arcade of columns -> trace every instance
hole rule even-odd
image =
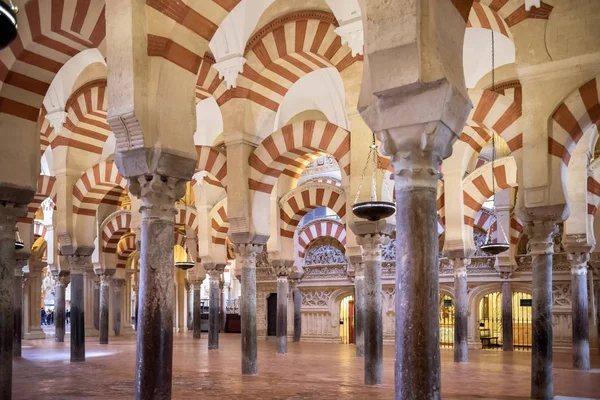
[[[600,171],[596,148],[600,114],[600,7],[598,2],[510,0],[324,1],[267,0],[199,1],[119,0],[62,2],[19,0],[19,38],[1,53],[0,160],[0,398],[11,398],[12,358],[21,355],[21,339],[44,338],[38,313],[42,272],[46,265],[54,278],[56,341],[65,341],[65,301],[69,289],[71,362],[85,362],[85,336],[97,335],[101,344],[129,329],[133,315],[137,337],[136,399],[171,398],[174,326],[191,328],[195,339],[201,337],[201,284],[209,286],[209,349],[218,351],[225,271],[240,287],[242,374],[258,375],[257,341],[267,335],[267,296],[277,292],[276,353],[287,353],[287,339],[339,342],[340,301],[354,295],[356,355],[364,358],[364,384],[383,383],[383,342],[395,344],[395,392],[398,399],[441,398],[440,335],[440,295],[452,297],[454,311],[454,361],[467,362],[469,349],[480,344],[479,301],[490,292],[501,292],[502,348],[513,351],[513,292],[531,294],[531,397],[553,398],[553,349],[572,351],[574,369],[590,370],[590,352],[598,352],[599,304],[596,212],[600,201]],[[377,136],[387,174],[375,184],[379,196],[396,204],[396,216],[377,222],[359,221],[351,212],[373,131]],[[496,241],[506,236],[511,250],[494,257],[483,256],[477,248],[488,229]],[[303,220],[308,211],[326,206],[336,216]],[[186,272],[174,269],[174,261],[191,261],[195,266]],[[25,242],[24,250],[15,251],[15,229]],[[493,169],[490,161],[492,136],[498,153]],[[492,214],[485,202],[494,196],[498,212]],[[362,189],[358,201],[368,200],[369,192]]]

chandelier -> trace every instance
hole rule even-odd
[[[366,163],[362,173],[361,178],[352,209],[355,216],[359,218],[371,221],[377,221],[381,219],[389,217],[395,213],[396,208],[394,202],[380,201],[377,200],[377,175],[379,171],[383,177],[383,169],[380,162],[378,149],[376,143],[374,132],[372,138],[372,143],[369,147],[369,151]],[[370,201],[364,202],[358,202],[359,197],[365,175],[369,167],[370,164],[372,169],[371,180],[371,192]],[[384,185],[387,190],[387,186],[384,181]]]
[[[0,50],[5,48],[12,42],[14,41],[17,36],[17,22],[16,13],[18,12],[18,8],[13,4],[12,0],[9,0],[10,6],[4,1],[0,1]]]

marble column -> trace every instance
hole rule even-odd
[[[470,258],[457,258],[451,260],[454,270],[454,347],[454,362],[468,362],[468,327],[467,304],[467,267],[471,262]]]
[[[65,271],[57,273],[54,277],[55,281],[55,314],[54,318],[55,328],[55,342],[64,342],[65,337],[66,319],[66,288],[69,283],[70,273]]]
[[[364,291],[364,267],[361,256],[359,256],[359,261],[352,261],[352,256],[351,259],[355,272],[354,283],[355,288],[354,305],[354,328],[356,352],[356,357],[364,357],[365,348],[364,333],[364,318],[365,313],[364,308],[365,308]]]
[[[97,276],[93,269],[94,268],[87,268],[84,277],[84,311],[85,337],[95,337],[99,336],[99,332],[94,326],[94,297],[93,299],[95,282],[97,280]]]
[[[569,253],[568,256],[571,266],[571,282],[572,304],[572,326],[573,368],[581,370],[590,370],[590,354],[588,308],[587,273],[589,257],[589,253],[585,252],[579,252],[577,253]]]
[[[187,318],[187,330],[190,331],[193,329],[193,316],[192,312],[193,308],[193,289],[191,284],[190,281],[186,280],[186,284],[187,296],[186,300]]]
[[[503,351],[513,351],[513,316],[512,293],[512,284],[509,282],[503,282],[502,287],[502,329]]]
[[[277,280],[277,301],[276,324],[276,353],[286,354],[288,346],[287,341],[287,302],[289,285],[288,284],[288,277],[291,269],[286,265],[281,265],[276,268]],[[285,264],[285,262],[281,260],[281,264]]]
[[[134,294],[134,308],[133,312],[134,320],[134,328],[137,332],[138,328],[138,323],[137,325],[138,319],[139,299],[139,286],[137,285],[132,285],[132,290]]]
[[[25,257],[19,257],[17,252],[14,272],[13,289],[14,334],[13,332],[13,357],[21,357],[21,343],[23,332],[23,267],[27,264],[30,254],[28,253],[22,255]]]
[[[131,193],[142,201],[141,211],[141,235],[139,293],[140,300],[138,322],[136,365],[134,399],[162,398],[170,398],[172,389],[173,317],[174,303],[173,288],[174,266],[173,259],[175,202],[185,194],[186,180],[157,175],[144,175],[129,179],[129,188]]]
[[[113,282],[114,283],[113,290],[114,297],[113,300],[113,325],[115,337],[121,335],[122,317],[122,292],[124,285],[125,281],[122,279],[114,279]]]
[[[14,282],[16,262],[15,255],[15,229],[18,218],[26,215],[27,211],[26,206],[11,205],[0,202],[0,398],[5,399],[10,399],[12,395],[12,367],[14,331],[13,298]]]
[[[201,316],[202,312],[201,303],[201,287],[203,280],[192,280],[193,294],[193,316],[192,320],[193,328],[193,339],[201,339]]]
[[[70,273],[71,281],[70,285],[71,295],[70,305],[71,335],[70,358],[71,362],[81,362],[85,361],[85,339],[84,286],[84,276],[86,269],[90,262],[90,257],[81,255],[70,255],[68,257],[70,268]]]
[[[43,269],[46,267],[46,263],[39,260],[30,260],[28,265],[29,271],[27,280],[29,289],[28,294],[29,321],[28,326],[29,326],[28,331],[25,332],[25,340],[45,339],[46,335],[41,327],[41,315],[40,315],[42,276]]]
[[[204,266],[209,279],[209,320],[208,343],[208,350],[218,350],[219,346],[219,332],[220,328],[219,319],[219,282],[220,270],[215,264],[208,264]]]
[[[300,289],[296,286],[293,292],[294,317],[293,320],[294,321],[293,328],[294,329],[293,336],[293,342],[300,342],[302,334],[302,317],[301,313],[302,297],[302,293]]]
[[[110,285],[111,275],[107,274],[99,274],[100,282],[100,301],[99,334],[99,344],[109,344],[109,316],[110,294]]]
[[[100,316],[100,280],[98,279],[94,279],[93,305],[93,309],[94,327],[97,330],[101,329],[100,328],[99,324]]]
[[[383,383],[383,331],[381,283],[381,274],[382,248],[389,240],[389,236],[382,234],[368,234],[361,236],[357,236],[357,242],[361,245],[364,270],[364,323],[363,327],[364,339],[364,383],[367,385],[375,385]]]
[[[524,225],[529,238],[530,252],[532,259],[532,343],[531,397],[537,399],[553,399],[553,372],[552,349],[553,336],[552,319],[552,256],[554,252],[553,234],[555,229],[555,222],[529,222]]]
[[[221,274],[219,285],[220,300],[219,304],[220,312],[220,319],[219,324],[220,332],[224,333],[227,319],[226,298],[226,294],[225,283],[223,274]]]
[[[257,360],[257,342],[256,319],[256,258],[259,253],[263,251],[263,245],[249,244],[235,244],[236,258],[236,270],[241,269],[241,296],[240,307],[241,329],[242,353],[242,375],[258,375]]]

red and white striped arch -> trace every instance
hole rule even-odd
[[[489,7],[493,11],[497,12],[500,17],[503,18],[506,24],[510,28],[524,21],[529,18],[536,19],[548,19],[553,8],[554,7],[542,1],[539,8],[533,7],[528,11],[526,11],[524,2],[520,0],[480,0],[479,2],[484,5]],[[475,7],[476,1],[473,2],[473,7]]]
[[[562,160],[564,165],[568,166],[573,151],[586,130],[595,125],[600,129],[600,76],[597,77],[587,82],[571,94],[558,106],[551,119],[551,127],[548,142],[548,150],[549,154]]]
[[[49,143],[53,149],[63,146],[68,146],[98,155],[102,154],[104,145],[108,137],[112,132],[106,120],[107,110],[106,80],[102,79],[87,83],[72,94],[66,103],[65,109],[67,116],[60,135],[53,129],[45,117],[45,109],[41,115],[41,148],[42,154]]]
[[[0,114],[5,114],[31,122],[37,122],[44,97],[54,77],[66,62],[81,51],[86,49],[101,47],[105,37],[105,24],[104,1],[74,0],[65,1],[47,0],[30,0],[23,6],[18,14],[18,36],[14,42],[0,53],[0,80],[2,84],[0,91]]]
[[[442,232],[445,228],[445,189],[443,181],[439,180],[437,184],[437,198],[436,203],[438,215],[438,225],[442,227]]]
[[[201,61],[196,82],[196,96],[197,102],[212,96],[223,80],[223,78],[219,78],[219,73],[213,66],[215,61],[210,54],[205,54]]]
[[[214,206],[210,212],[212,236],[212,243],[216,245],[225,245],[227,240],[227,235],[229,231],[229,223],[227,215],[227,203],[226,199],[224,199],[218,203]]]
[[[492,189],[492,169],[489,163],[475,170],[463,180],[464,224],[473,228],[475,220],[477,214],[486,200],[490,198],[493,194],[505,189],[517,186],[517,168],[515,158],[511,156],[496,160],[493,172],[495,180],[495,187]]]
[[[600,204],[600,161],[597,159],[592,163],[588,169],[587,188],[587,212],[589,216],[595,217],[597,211]]]
[[[131,233],[122,236],[118,243],[117,248],[117,268],[125,268],[128,259],[131,254],[132,253],[137,250],[136,245],[135,234]]]
[[[34,220],[33,227],[33,232],[34,236],[38,236],[43,238],[47,240],[46,236],[47,232],[47,230],[43,223],[40,221]]]
[[[332,155],[338,163],[344,177],[350,174],[350,135],[348,131],[328,122],[309,120],[285,126],[264,139],[250,157],[249,162],[251,168],[249,182],[250,189],[258,192],[271,193],[273,187],[280,175],[284,170],[294,178],[298,178],[309,161],[304,159],[298,162],[298,158],[311,154],[322,155],[328,153]]]
[[[321,237],[328,236],[332,237],[339,241],[345,248],[346,244],[346,231],[344,223],[334,220],[320,220],[318,221],[312,222],[304,226],[298,234],[298,258],[303,259],[310,244],[315,240]]]
[[[126,181],[119,173],[116,166],[113,161],[105,161],[94,166],[84,173],[76,183],[73,188],[73,213],[76,215],[95,216],[97,210],[98,204],[103,203],[117,206],[120,205],[120,197],[126,190]]]
[[[337,186],[337,187],[341,187],[341,181],[335,178],[326,176],[321,176],[314,178],[310,179],[303,183],[303,184],[308,183],[320,183]]]
[[[484,231],[488,231],[492,225],[496,223],[496,220],[494,216],[491,211],[484,209],[486,208],[481,208],[476,215],[474,223],[474,226],[478,227]]]
[[[107,217],[107,222],[103,223],[102,232],[102,247],[104,252],[116,254],[119,241],[123,235],[130,232],[131,228],[131,210],[119,210]]]
[[[517,245],[521,235],[523,232],[523,224],[521,220],[515,215],[512,215],[510,221],[510,244],[513,245]]]
[[[512,40],[513,40],[512,34],[505,20],[494,10],[478,1],[474,1],[469,16],[467,23],[467,28],[471,27],[474,28],[482,28],[491,30],[498,32]]]
[[[185,248],[186,240],[186,236],[180,230],[176,229],[174,231],[174,245],[178,245],[184,248]]]
[[[196,165],[196,172],[205,171],[217,180],[217,182],[206,177],[204,178],[208,183],[225,188],[227,185],[227,159],[225,155],[216,149],[210,146],[196,146],[198,158]]]
[[[214,95],[217,99],[217,103],[221,105],[233,98],[244,98],[276,113],[283,98],[292,85],[308,73],[324,68],[333,67],[340,72],[363,57],[353,57],[349,47],[341,44],[341,39],[335,32],[337,22],[334,15],[328,12],[311,10],[296,12],[282,16],[270,22],[259,30],[248,42],[244,56],[247,60],[241,73],[237,79],[237,87],[227,91],[224,84],[218,87]]]
[[[280,204],[280,217],[281,221],[280,232],[281,237],[293,238],[296,228],[303,216],[313,209],[325,206],[336,212],[340,218],[344,219],[346,211],[346,197],[344,191],[336,186],[319,183],[311,183],[302,185],[293,190],[281,199]]]
[[[186,228],[191,230],[194,232],[198,231],[198,218],[197,212],[195,208],[190,206],[186,207],[178,203],[176,209],[177,213],[174,218],[174,222],[176,226],[182,226]]]
[[[56,178],[52,176],[40,175],[37,180],[37,189],[33,199],[28,205],[28,209],[27,216],[19,220],[19,222],[32,223],[34,219],[35,214],[43,202],[48,198],[52,199],[54,203],[56,200],[56,191],[55,184]]]

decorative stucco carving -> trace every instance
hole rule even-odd
[[[332,242],[335,240],[329,237],[325,237],[326,240],[320,241],[318,245],[310,247],[306,255],[304,264],[305,266],[324,265],[338,265],[347,263],[346,259],[342,251],[337,246],[324,242]]]
[[[335,289],[301,289],[302,293],[302,306],[324,307],[328,306],[329,301]]]
[[[563,283],[556,283],[552,285],[552,290],[553,306],[567,307],[571,307],[571,286],[569,282]]]

